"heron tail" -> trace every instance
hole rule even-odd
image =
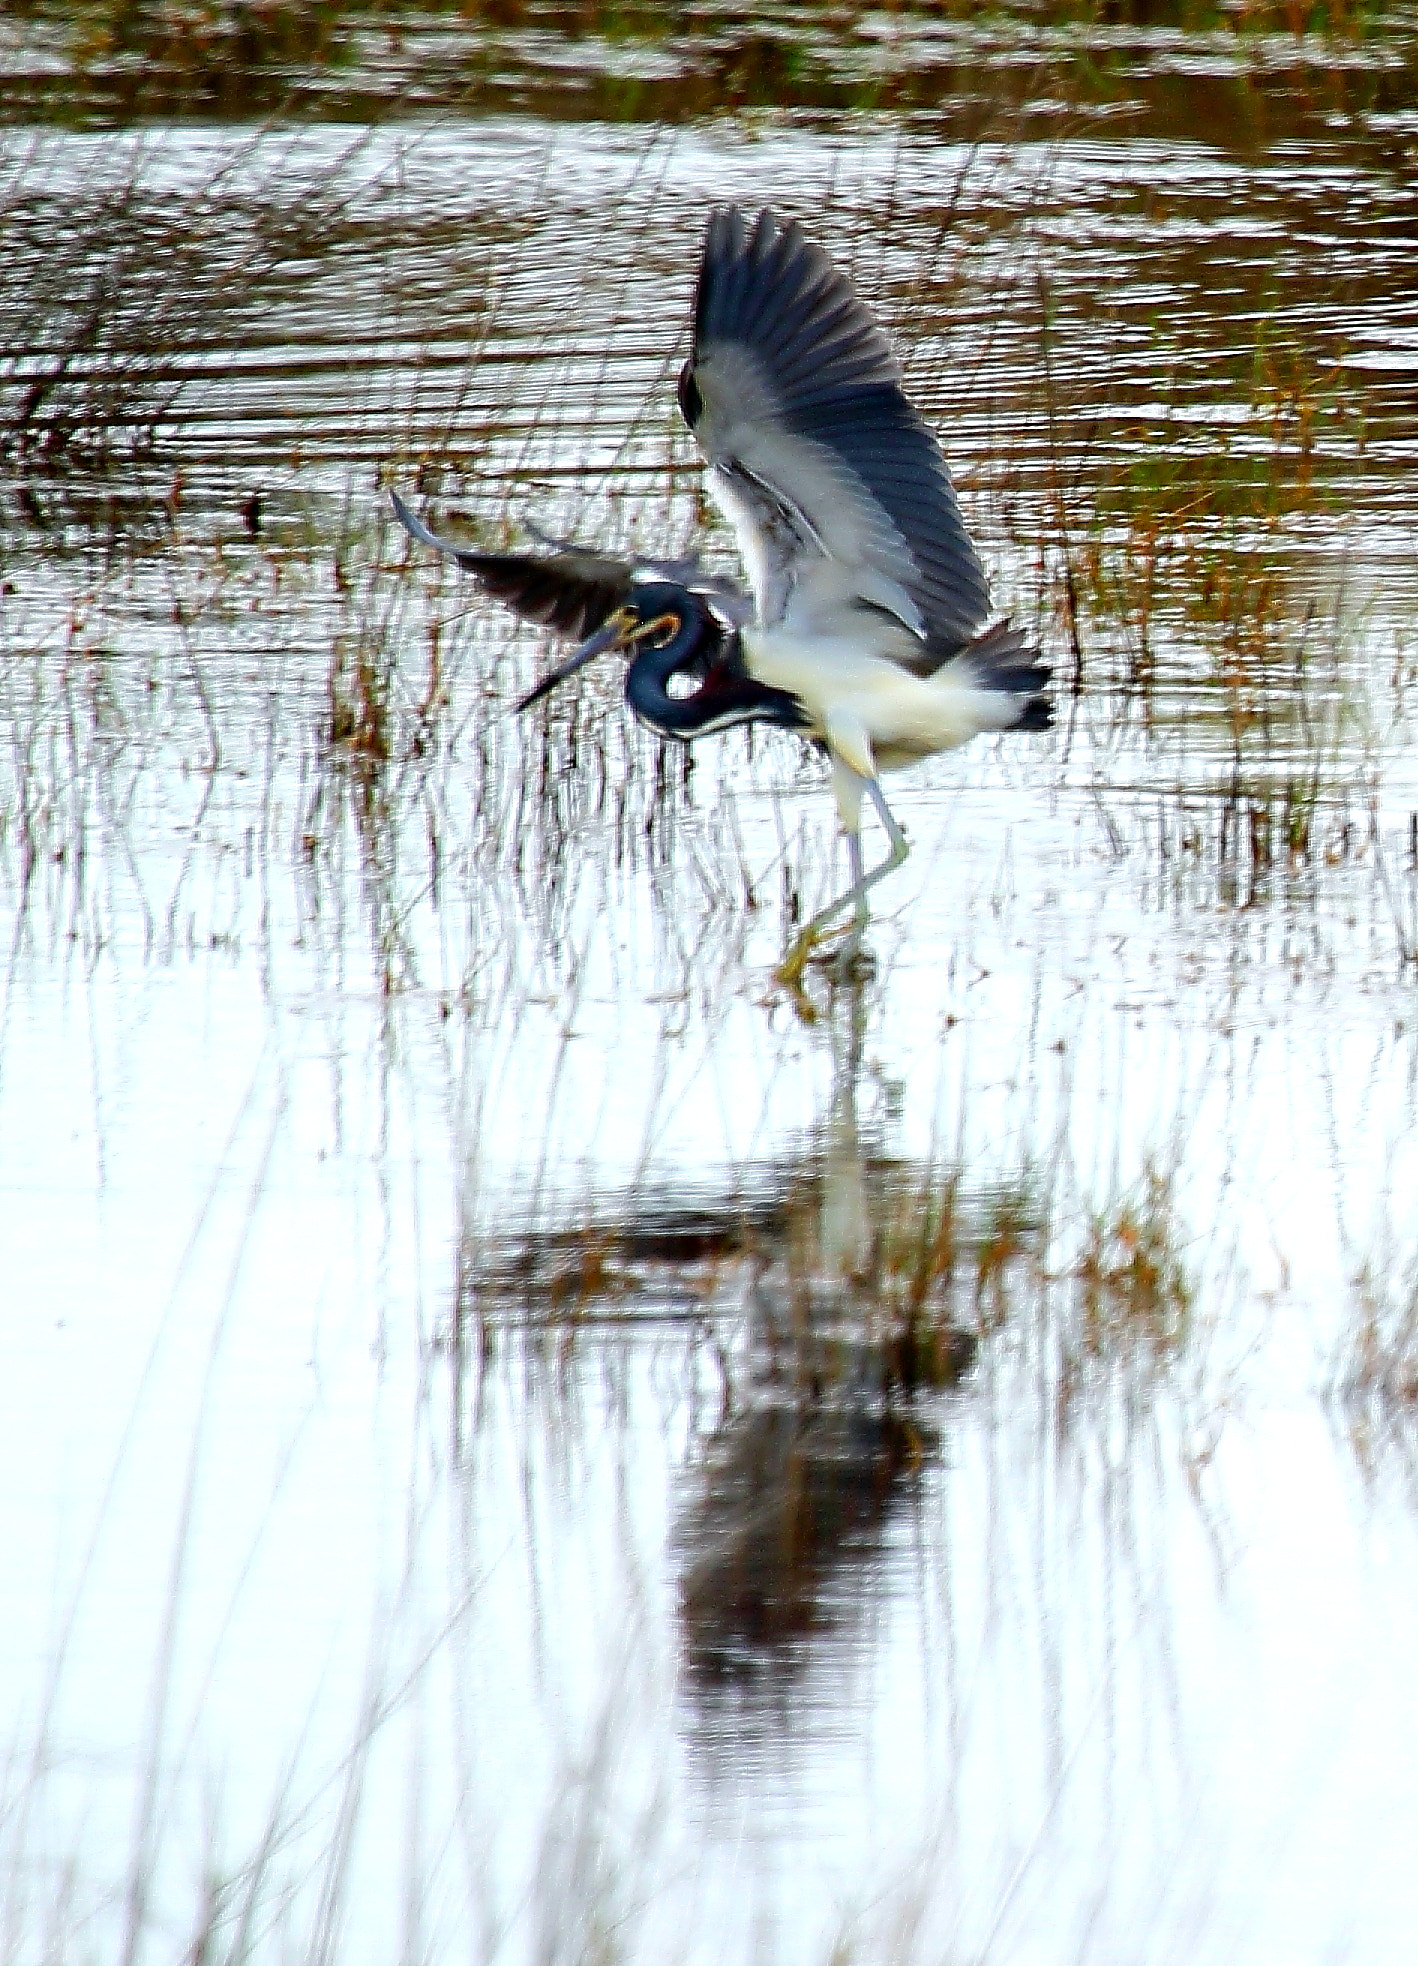
[[[977,687],[1014,698],[1018,713],[1008,727],[1026,731],[1048,730],[1053,720],[1053,707],[1046,690],[1052,670],[1039,659],[1039,651],[1030,643],[1025,634],[1005,621],[992,626],[963,650],[954,660],[969,667]]]

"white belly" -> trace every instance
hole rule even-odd
[[[802,704],[818,736],[826,737],[831,725],[849,722],[867,734],[878,769],[904,765],[960,745],[983,732],[1008,728],[1017,718],[1017,707],[1008,695],[981,689],[969,671],[951,662],[929,678],[919,677],[885,655],[865,652],[859,642],[827,637],[801,637],[784,628],[744,632],[743,645],[748,670],[758,681],[791,692]]]

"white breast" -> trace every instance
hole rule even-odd
[[[984,731],[1006,729],[1017,720],[1017,707],[1009,696],[980,688],[969,670],[950,662],[928,679],[919,677],[856,637],[801,637],[786,629],[744,632],[743,643],[748,670],[757,680],[795,695],[812,721],[815,734],[825,738],[832,727],[850,724],[865,732],[879,768],[893,768],[959,746]],[[883,621],[879,641],[889,646],[901,632]]]

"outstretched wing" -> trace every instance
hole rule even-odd
[[[591,635],[627,600],[637,579],[649,574],[706,594],[730,623],[737,625],[752,617],[747,597],[733,581],[705,572],[697,559],[633,561],[596,553],[537,533],[554,550],[542,555],[493,554],[461,547],[439,538],[407,505],[397,492],[390,491],[395,513],[412,538],[449,556],[476,577],[482,587],[521,618],[578,639]]]
[[[708,571],[697,553],[673,558],[636,557],[630,564],[635,578],[651,577],[709,597],[730,625],[741,626],[753,620],[753,603],[745,589],[730,577]],[[527,521],[526,528],[538,541],[560,553],[583,555],[584,551],[573,542],[547,533],[535,523]]]
[[[577,639],[592,634],[629,598],[635,570],[631,562],[566,547],[542,556],[493,554],[456,546],[439,538],[406,504],[397,492],[390,492],[397,517],[414,539],[450,556],[476,577],[482,587],[520,617]]]
[[[921,640],[931,668],[970,641],[989,617],[989,594],[984,570],[970,542],[939,444],[903,392],[902,372],[883,331],[825,252],[807,241],[798,226],[764,209],[751,226],[736,207],[715,211],[708,227],[696,296],[693,353],[680,378],[679,404],[708,462],[711,490],[736,527],[758,599],[760,622],[829,631],[854,604],[884,609]]]

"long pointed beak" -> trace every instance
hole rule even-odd
[[[420,543],[446,553],[452,553],[454,549],[441,541],[411,509],[397,492],[391,488],[390,495],[397,518],[413,538]]]
[[[550,672],[516,703],[515,709],[520,714],[599,655],[615,649],[624,638],[628,625],[623,610],[617,610],[594,634],[585,641],[561,664]]]

